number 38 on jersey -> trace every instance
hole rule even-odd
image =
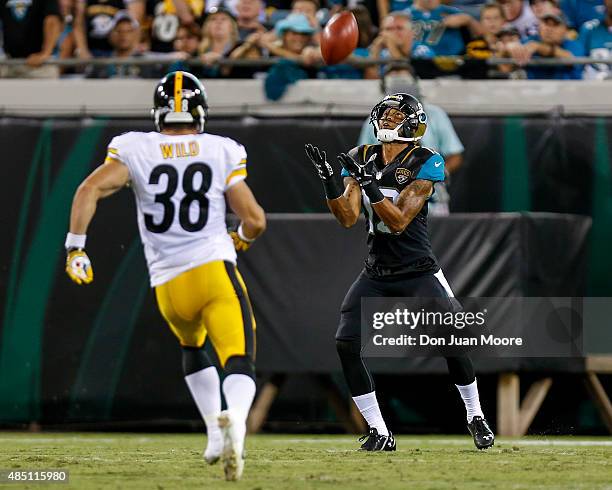
[[[119,160],[128,166],[131,183],[136,199],[140,232],[150,268],[168,269],[181,256],[183,261],[186,256],[199,260],[214,258],[218,260],[230,260],[235,257],[233,243],[227,234],[225,217],[226,213],[225,193],[227,189],[246,178],[246,153],[243,146],[231,139],[206,133],[199,134],[175,135],[155,132],[145,133],[130,132],[114,138],[108,147],[108,158]]]

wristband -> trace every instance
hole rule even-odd
[[[383,201],[385,197],[380,190],[375,182],[373,181],[368,184],[362,187],[363,190],[369,199],[371,204],[376,204]]]
[[[69,232],[66,237],[65,246],[66,249],[76,248],[84,250],[87,236],[88,235],[84,234],[83,235],[75,234]]]
[[[245,236],[243,230],[243,225],[241,222],[237,230],[238,237],[243,241],[247,243],[251,243],[255,241],[255,238],[250,239]]]
[[[334,200],[340,197],[344,193],[340,186],[338,182],[331,175],[328,179],[322,180],[323,185],[326,197],[329,200]]]

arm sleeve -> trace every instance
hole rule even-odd
[[[247,175],[247,156],[245,148],[241,145],[233,141],[228,145],[227,158],[227,176],[225,182],[225,189],[228,189],[234,185],[246,179]]]
[[[121,135],[113,138],[108,145],[107,150],[106,157],[104,163],[108,162],[111,160],[117,160],[123,163],[129,167],[129,162],[128,147],[125,136]]]
[[[444,164],[444,160],[440,154],[435,153],[430,156],[422,166],[419,172],[416,177],[416,179],[429,180],[435,182],[441,182],[445,180]]]

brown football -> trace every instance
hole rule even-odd
[[[351,12],[345,11],[334,15],[327,23],[323,30],[321,38],[321,51],[323,59],[327,65],[337,64],[347,58],[355,49],[358,43],[358,26],[354,16]]]

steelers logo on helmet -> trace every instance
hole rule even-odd
[[[151,112],[157,132],[161,132],[167,125],[178,124],[192,124],[200,133],[204,131],[204,127],[208,116],[207,94],[201,82],[191,73],[179,71],[169,73],[158,82],[154,94],[154,106]]]
[[[377,139],[382,143],[401,142],[408,142],[417,143],[423,136],[427,128],[427,116],[421,103],[414,96],[403,93],[398,93],[387,96],[372,109],[370,118],[370,122],[374,128],[374,133]],[[392,129],[380,127],[380,122],[386,112],[390,107],[399,111],[404,114],[404,120],[396,125],[396,127]]]

